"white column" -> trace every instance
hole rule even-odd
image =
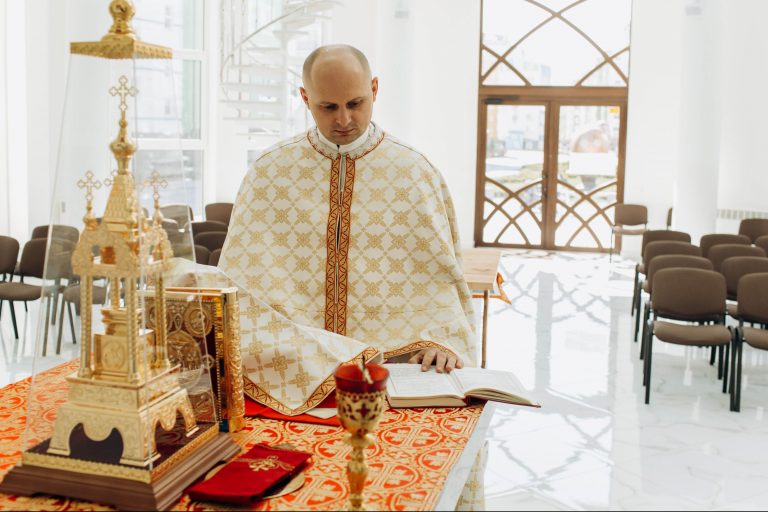
[[[679,1],[659,0],[633,1],[631,27],[630,70],[628,96],[627,146],[625,166],[624,202],[647,205],[650,229],[664,229],[667,210],[673,206],[674,186],[679,166],[678,151],[681,67],[683,9]],[[625,237],[622,241],[622,253],[638,256],[640,245],[639,237]]]
[[[679,151],[680,161],[675,193],[675,227],[691,234],[693,243],[697,243],[702,235],[714,232],[717,212],[721,106],[722,101],[721,84],[722,69],[721,48],[723,41],[722,16],[722,3],[717,0],[702,0],[685,4],[686,13],[684,17],[681,68],[680,122]]]

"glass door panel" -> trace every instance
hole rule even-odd
[[[555,222],[555,246],[559,248],[582,248],[602,250],[610,247],[611,235],[611,221],[618,191],[619,145],[621,126],[621,107],[606,105],[566,105],[559,107],[559,132],[558,141]]]
[[[545,105],[488,105],[487,110],[483,213],[482,218],[482,242],[486,244],[537,247],[542,246],[543,212],[544,162],[546,111]]]

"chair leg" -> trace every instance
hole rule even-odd
[[[729,385],[730,399],[730,410],[735,411],[735,404],[734,400],[735,396],[735,388],[736,380],[735,382],[736,370],[736,359],[738,355],[737,339],[738,333],[738,328],[731,330],[731,335],[732,355],[730,363],[731,367],[731,372]]]
[[[51,309],[51,296],[45,296],[42,300],[46,300],[46,306],[45,319],[43,341],[42,356],[46,356],[47,350],[48,336],[50,323]],[[55,310],[53,313],[55,317]]]
[[[650,307],[647,302],[644,308],[643,319],[643,330],[641,338],[641,342],[640,357],[641,361],[644,357],[645,347],[647,342],[647,338],[649,329],[650,313]]]
[[[637,298],[638,291],[639,273],[639,265],[636,265],[635,270],[633,290],[633,295],[631,307],[631,315],[635,315],[635,305]]]
[[[649,404],[650,390],[651,389],[652,351],[653,333],[652,328],[649,331],[648,341],[647,342],[645,364],[647,368],[646,374],[645,391],[645,404]]]
[[[725,358],[723,365],[723,383],[722,392],[727,394],[728,386],[728,379],[729,369],[728,367],[730,351],[730,343],[724,346]]]
[[[634,341],[637,342],[640,322],[640,308],[638,305],[637,314],[635,320],[635,322]],[[648,307],[648,303],[645,304],[646,310]]]
[[[71,331],[72,336],[73,344],[77,343],[76,335],[73,318],[72,309],[72,304],[69,302],[67,302],[67,309],[68,315]]]
[[[14,301],[9,300],[9,304],[10,308],[12,321],[14,332],[15,339],[17,340],[19,339],[17,323],[15,312],[14,303]],[[25,304],[26,307],[26,301],[24,304]]]
[[[736,370],[734,376],[734,385],[732,390],[733,394],[733,412],[740,412],[741,389],[742,371],[743,343],[743,332],[741,329],[737,329],[736,338],[736,345],[735,350],[737,354],[738,361],[736,363]]]
[[[714,347],[711,347],[710,361],[710,365],[714,365],[716,357],[716,347],[712,346]]]
[[[722,379],[723,377],[723,348],[725,348],[721,345],[717,347],[717,361],[718,365],[717,367],[718,377],[717,375],[718,380]]]
[[[28,312],[28,308],[27,303],[28,302],[24,301],[24,308],[25,312]]]
[[[652,329],[652,325],[648,324],[648,329],[646,332],[646,336],[643,340],[641,348],[641,357],[643,361],[643,385],[645,386],[647,383],[647,373],[648,369],[647,365],[647,361],[648,339],[650,335],[650,330]]]
[[[56,354],[59,355],[61,351],[61,345],[63,330],[63,321],[65,305],[65,301],[62,300],[60,306],[59,320],[57,340],[56,350]],[[54,317],[56,312],[54,311]]]
[[[609,255],[609,263],[613,262],[612,261],[612,258],[614,243],[615,234],[614,234],[612,230],[611,237],[611,243]]]

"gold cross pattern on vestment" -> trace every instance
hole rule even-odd
[[[126,97],[131,96],[135,97],[138,91],[134,86],[129,87],[127,86],[128,82],[128,78],[124,75],[119,77],[118,81],[120,85],[119,87],[113,87],[109,89],[109,93],[113,96],[120,96],[120,109],[123,113],[127,110],[127,106]]]

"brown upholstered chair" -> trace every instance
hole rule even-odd
[[[210,256],[210,251],[207,247],[200,245],[194,244],[195,259],[196,263],[204,264],[208,264]]]
[[[747,274],[768,272],[768,258],[759,256],[739,256],[727,258],[723,261],[721,265],[720,271],[726,279],[727,295],[728,300],[737,300],[737,291],[740,278]],[[729,307],[729,313],[732,308]]]
[[[641,341],[640,359],[644,357],[643,349],[645,345],[647,333],[647,326],[649,319],[652,300],[652,285],[654,276],[657,272],[666,268],[697,268],[707,270],[713,270],[712,263],[707,259],[699,256],[695,256],[678,254],[671,254],[669,255],[660,255],[654,258],[649,265],[647,278],[643,282],[643,291],[647,292],[648,298],[645,303],[643,318],[643,329]],[[637,331],[634,336],[637,338]]]
[[[641,248],[641,262],[636,265],[635,270],[632,307],[630,312],[634,314],[637,297],[641,284],[639,278],[640,274],[645,275],[646,271],[645,260],[645,249],[648,243],[656,241],[679,241],[688,243],[692,242],[689,234],[680,231],[668,230],[648,230],[642,235]]]
[[[221,202],[223,203],[212,203],[205,206],[205,214],[206,220],[212,220],[222,222],[229,225],[234,203]]]
[[[651,261],[657,256],[668,254],[676,254],[694,256],[701,256],[701,252],[699,247],[683,241],[667,240],[650,241],[646,246],[643,255],[643,264],[646,269]],[[636,315],[635,322],[635,336],[634,340],[637,341],[637,334],[639,330],[641,304],[643,287],[640,283],[634,298],[635,302],[634,306]]]
[[[750,239],[744,235],[732,234],[721,234],[717,233],[715,234],[708,234],[701,237],[699,245],[701,248],[703,257],[708,257],[709,251],[710,248],[716,245],[725,244],[731,244],[750,245]]]
[[[203,232],[199,233],[194,236],[194,243],[197,245],[201,245],[207,248],[211,251],[222,248],[228,232],[216,231],[212,231],[210,232]]]
[[[189,224],[189,228],[191,231],[193,237],[201,233],[208,232],[228,232],[228,226],[222,222],[214,221],[199,221],[197,222],[193,222]],[[189,231],[186,227],[184,231]]]
[[[612,257],[614,243],[614,239],[621,236],[630,235],[642,235],[646,230],[648,215],[647,209],[644,205],[620,203],[615,205],[614,216],[614,222],[611,233],[612,234],[609,261]]]
[[[754,241],[754,245],[761,248],[768,254],[768,235],[764,235],[759,237]]]
[[[65,306],[67,310],[73,344],[77,342],[77,338],[72,310],[72,305],[74,305],[77,314],[80,314],[81,306],[81,285],[77,283],[66,287],[62,293],[62,300],[59,315],[59,322],[56,353],[60,354],[63,331],[63,318]],[[107,290],[106,286],[94,285],[92,293],[92,304],[105,304],[107,297]]]
[[[739,280],[737,294],[739,298],[738,309],[739,325],[734,336],[734,347],[731,389],[731,411],[740,412],[743,346],[745,342],[753,348],[768,350],[768,309],[768,273],[753,273],[744,276]],[[745,322],[760,325],[764,328],[746,327]]]
[[[191,206],[183,204],[168,204],[160,207],[160,211],[165,219],[171,219],[176,221],[179,226],[184,226],[194,220],[194,213]]]
[[[749,237],[750,243],[754,243],[760,236],[768,235],[768,219],[760,218],[751,218],[749,219],[742,219],[740,223],[738,233]]]
[[[2,281],[11,280],[16,270],[18,255],[20,246],[18,241],[12,237],[4,236],[0,236],[0,274],[2,274]]]
[[[208,265],[213,266],[218,266],[219,258],[220,260],[221,249],[217,249],[213,251],[212,251],[210,256],[209,259]]]
[[[173,219],[162,219],[162,226],[165,231],[171,244],[184,243],[184,234],[179,225],[177,221]]]
[[[36,285],[20,282],[8,282],[4,283],[0,283],[0,301],[8,300],[10,309],[15,338],[19,340],[17,322],[15,312],[14,303],[20,301],[24,302],[37,300],[41,297],[43,289],[41,285]],[[29,241],[24,245],[18,267],[18,271],[24,276],[28,276],[42,279],[44,271],[47,239],[43,238],[37,238]]]
[[[748,245],[734,244],[718,244],[710,248],[707,256],[713,264],[714,270],[719,272],[721,269],[722,263],[728,258],[739,256],[767,257],[764,250],[758,247]]]
[[[77,244],[80,232],[76,227],[66,225],[54,224],[52,228],[52,238],[55,239],[67,240]],[[31,235],[31,239],[42,238],[47,238],[50,226],[48,225],[42,225],[34,228]]]
[[[727,392],[728,376],[728,361],[732,337],[730,329],[724,325],[726,292],[725,278],[717,272],[695,268],[665,268],[655,273],[652,287],[653,291],[652,313],[653,321],[649,323],[648,339],[645,347],[644,366],[645,404],[649,403],[651,384],[651,373],[654,338],[666,342],[681,345],[718,347],[721,355],[718,370],[718,377],[723,379],[723,392]],[[671,322],[661,319],[681,321],[686,323]],[[704,323],[712,323],[712,325],[701,325]]]
[[[173,244],[172,249],[175,257],[183,258],[203,264],[207,264],[210,256],[210,251],[205,247],[201,245],[190,245],[186,243],[180,244]]]

